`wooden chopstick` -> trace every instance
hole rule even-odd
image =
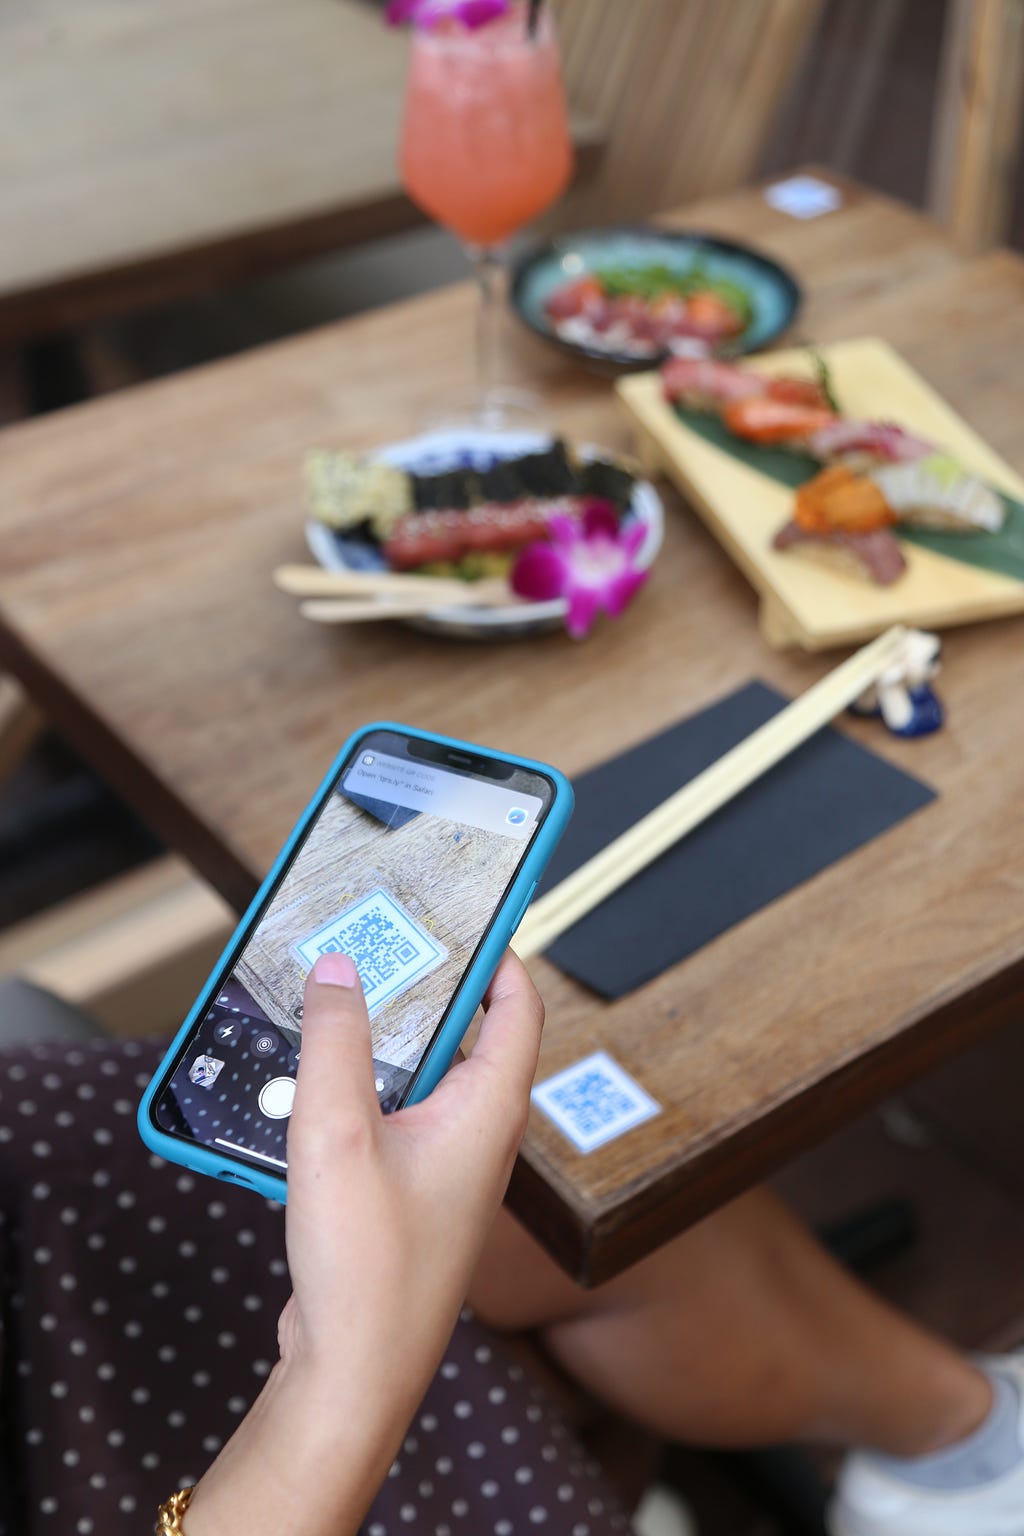
[[[519,956],[527,958],[546,950],[558,937],[715,812],[816,733],[859,697],[897,658],[907,631],[898,625],[865,646],[552,889],[528,910],[512,943]]]
[[[453,598],[411,594],[407,597],[403,594],[392,597],[384,596],[363,600],[356,598],[336,598],[310,599],[300,603],[300,615],[316,623],[338,624],[362,622],[417,616],[435,612],[441,609],[457,609],[492,608],[500,605],[492,601],[481,603],[473,596],[461,595],[457,601]],[[518,600],[506,594],[505,602],[511,604]]]
[[[274,571],[274,585],[290,595],[306,598],[388,595],[430,596],[435,606],[440,599],[471,600],[478,604],[513,601],[509,586],[503,578],[487,579],[472,583],[449,577],[404,574],[396,572],[365,572],[325,569],[317,566],[283,565]]]

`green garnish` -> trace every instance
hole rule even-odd
[[[964,469],[953,456],[945,451],[937,451],[918,461],[920,469],[926,469],[943,487],[950,488],[963,477]]]
[[[416,568],[415,574],[454,578],[470,583],[491,577],[502,577],[508,574],[514,562],[514,553],[505,551],[472,551],[457,561],[429,561]]]
[[[827,362],[820,350],[812,345],[809,350],[815,366],[819,384],[828,407],[838,415],[841,411],[833,388],[831,371]]]
[[[746,326],[753,320],[753,306],[749,295],[742,286],[728,279],[710,276],[699,262],[682,272],[663,263],[641,266],[622,266],[595,268],[592,273],[610,298],[639,297],[650,302],[667,295],[688,298],[700,292],[711,293],[728,306]]]

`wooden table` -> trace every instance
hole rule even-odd
[[[160,833],[237,906],[246,901],[338,743],[356,724],[385,715],[551,759],[572,775],[758,675],[790,693],[808,686],[834,658],[771,654],[757,636],[755,597],[693,515],[667,490],[667,541],[648,588],[623,620],[576,646],[560,635],[494,648],[426,638],[396,626],[344,632],[308,626],[268,581],[274,565],[303,555],[299,462],[309,444],[366,446],[406,433],[471,379],[472,293],[462,285],[180,377],[14,428],[0,438],[0,660],[20,677],[54,722]],[[904,744],[870,723],[849,721],[843,729],[939,789],[937,803],[828,870],[622,1002],[604,1005],[543,960],[534,967],[549,1007],[542,1076],[603,1045],[665,1106],[662,1115],[584,1158],[536,1114],[512,1186],[514,1208],[569,1269],[590,1283],[606,1278],[968,1040],[1012,1015],[1024,983],[1023,627],[1008,621],[951,635],[942,682],[950,723],[936,738]],[[849,188],[842,211],[802,224],[771,211],[753,190],[701,205],[678,220],[754,240],[791,262],[808,286],[801,332],[825,339],[871,331],[887,336],[1010,460],[1023,467],[1016,389],[1024,343],[1024,264],[1004,252],[962,263],[934,226],[887,200]],[[515,340],[511,369],[545,388],[557,426],[582,439],[626,447],[626,429],[607,384],[525,335]]]
[[[409,38],[386,27],[380,10],[360,0],[7,0],[0,8],[0,51],[4,81],[0,110],[0,344],[25,340],[144,305],[168,301],[416,225],[423,217],[402,191],[396,151]],[[576,125],[581,164],[594,164],[600,137],[585,125]]]

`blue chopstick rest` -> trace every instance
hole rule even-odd
[[[913,738],[931,734],[943,726],[945,715],[944,709],[931,684],[940,667],[941,643],[936,635],[917,630],[908,630],[900,654],[878,681],[851,706],[851,712],[861,717],[880,717],[892,734],[906,738]]]
[[[898,724],[885,720],[883,710],[877,702],[868,708],[860,700],[851,706],[851,713],[858,716],[881,718],[892,734],[908,738],[923,736],[933,733],[941,728],[945,719],[944,707],[933,689],[928,684],[906,690],[911,712],[906,720]]]

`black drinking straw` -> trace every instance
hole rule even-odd
[[[539,16],[543,0],[529,0],[527,24],[527,34],[531,39],[535,37],[539,21]]]

